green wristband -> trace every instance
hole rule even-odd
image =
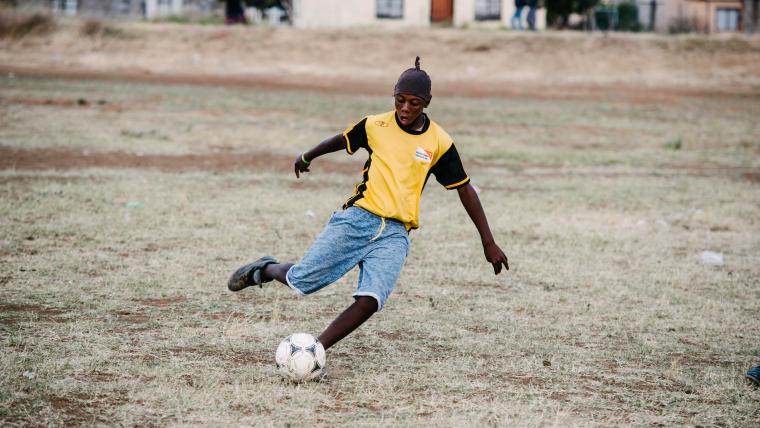
[[[311,164],[310,163],[310,161],[307,161],[304,156],[304,153],[302,153],[301,156],[301,160],[307,165]]]

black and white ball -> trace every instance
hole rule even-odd
[[[282,341],[277,348],[275,358],[278,371],[284,378],[295,382],[299,382],[317,379],[322,374],[326,361],[325,351],[323,345],[315,338],[311,335],[306,333],[296,333],[289,336]]]

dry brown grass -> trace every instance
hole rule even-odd
[[[16,15],[0,9],[0,39],[7,38],[14,39],[18,39],[30,36],[37,36],[49,34],[54,31],[56,27],[56,23],[54,19],[51,15],[42,13],[36,13],[28,15]]]
[[[85,36],[90,38],[103,37],[119,37],[123,38],[128,36],[125,32],[119,28],[115,26],[98,19],[88,19],[81,24],[80,33]]]
[[[587,99],[508,98],[435,98],[429,113],[453,135],[483,200],[494,234],[510,256],[512,271],[496,278],[485,261],[475,233],[455,195],[430,182],[423,199],[421,229],[413,233],[410,258],[385,311],[328,352],[328,377],[322,382],[296,386],[281,382],[273,368],[273,352],[280,339],[295,331],[319,332],[350,302],[357,272],[307,299],[277,285],[234,294],[226,291],[226,277],[241,263],[268,252],[284,260],[297,260],[354,186],[364,157],[336,154],[314,163],[310,176],[296,181],[287,159],[368,113],[390,109],[391,97],[5,77],[0,82],[0,166],[0,425],[299,425],[395,425],[604,426],[637,425],[752,426],[757,422],[760,390],[748,386],[740,375],[760,359],[758,342],[760,295],[760,198],[758,154],[760,99],[740,96],[698,96],[635,100],[590,95]],[[725,255],[725,266],[702,266],[698,255],[708,249]],[[681,140],[679,151],[668,142]]]

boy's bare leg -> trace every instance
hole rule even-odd
[[[377,303],[374,298],[366,296],[358,296],[352,304],[332,322],[318,338],[326,350],[356,329],[374,314],[377,310]]]
[[[266,266],[261,273],[263,281],[269,281],[274,279],[286,285],[287,285],[286,275],[288,271],[294,264],[292,263],[274,263]]]
[[[326,350],[333,345],[356,329],[374,314],[377,310],[377,303],[374,298],[366,296],[358,296],[352,304],[332,322],[318,338]],[[262,272],[262,279],[266,281],[273,279],[287,285],[286,275],[288,271],[293,265],[292,263],[276,263],[267,265]]]

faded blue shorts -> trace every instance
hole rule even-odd
[[[286,279],[289,286],[304,295],[313,293],[336,281],[356,266],[360,268],[358,288],[353,297],[370,296],[376,300],[379,312],[393,290],[398,279],[408,252],[410,242],[405,226],[400,222],[383,218],[358,207],[350,207],[345,210],[335,212],[324,229],[299,263],[291,267],[287,272]]]

